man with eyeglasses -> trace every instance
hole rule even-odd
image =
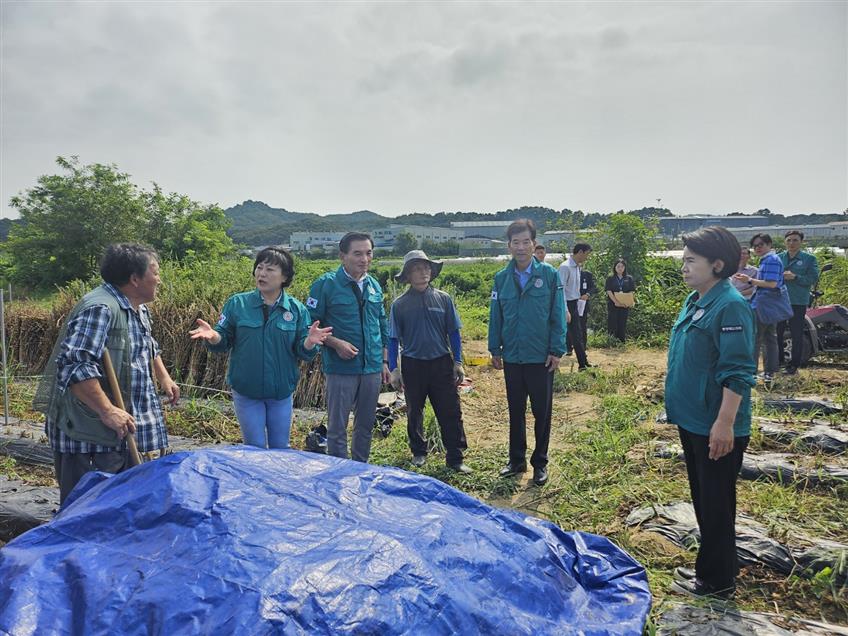
[[[785,352],[782,345],[784,333],[788,322],[792,340],[791,358],[784,372],[788,375],[795,375],[800,365],[804,334],[805,313],[809,303],[811,288],[818,279],[819,273],[818,261],[814,255],[802,250],[804,234],[801,230],[788,230],[784,236],[786,250],[777,255],[784,267],[784,276],[794,317],[777,325],[777,336],[779,347],[780,362],[785,363]]]
[[[752,309],[756,310],[758,302],[757,294],[760,289],[779,289],[784,283],[782,263],[773,250],[773,243],[771,237],[766,233],[757,233],[750,239],[750,245],[760,260],[758,266],[758,274],[754,276],[738,272],[732,276],[733,280],[750,284],[757,288],[752,299]],[[779,367],[778,346],[776,331],[776,324],[766,324],[757,319],[757,329],[754,361],[758,365],[761,349],[763,353],[763,372],[762,379],[768,388]]]

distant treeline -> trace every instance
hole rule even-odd
[[[294,212],[279,208],[273,208],[263,202],[248,200],[243,203],[226,209],[225,214],[232,223],[228,233],[236,242],[251,245],[287,243],[293,231],[369,231],[395,224],[404,224],[424,226],[447,227],[454,222],[513,220],[517,218],[532,218],[541,231],[560,229],[583,229],[593,227],[611,215],[594,212],[588,213],[568,209],[558,210],[537,206],[523,206],[519,208],[503,210],[492,214],[473,212],[412,213],[394,217],[386,217],[370,211],[359,211],[351,213],[321,216],[317,214]],[[788,216],[773,213],[765,208],[749,214],[732,213],[733,216],[767,216],[769,225],[794,224],[820,224],[844,219],[844,214],[804,214]],[[645,221],[654,218],[674,216],[668,208],[645,207],[637,210],[618,211],[636,216]]]

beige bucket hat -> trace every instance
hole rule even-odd
[[[442,269],[443,263],[439,261],[434,261],[429,259],[423,250],[410,250],[404,257],[402,271],[394,277],[397,281],[403,283],[407,282],[407,275],[411,264],[417,261],[423,261],[429,263],[431,270],[431,280],[436,278]]]

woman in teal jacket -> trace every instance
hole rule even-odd
[[[683,236],[684,247],[682,273],[685,284],[694,290],[687,298],[671,333],[665,391],[665,402],[669,422],[677,425],[684,453],[692,500],[701,536],[695,570],[678,568],[672,589],[699,597],[732,595],[738,570],[735,541],[736,480],[750,436],[751,412],[750,391],[754,383],[754,318],[748,303],[727,280],[736,272],[740,251],[739,242],[723,227],[707,227]]]
[[[190,334],[192,339],[203,340],[211,351],[221,352],[230,351],[228,381],[232,388],[234,406],[245,444],[268,448],[288,448],[292,416],[292,396],[299,377],[298,360],[311,360],[333,328],[321,329],[317,321],[310,324],[310,314],[303,304],[285,293],[294,276],[294,260],[287,250],[269,247],[258,252],[253,268],[256,290],[237,294],[228,299],[214,328],[200,318]]]

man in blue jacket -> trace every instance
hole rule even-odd
[[[347,459],[347,424],[350,413],[354,410],[354,426],[350,457],[363,463],[368,461],[379,393],[381,383],[389,383],[388,356],[388,329],[381,287],[376,279],[368,274],[373,255],[373,241],[367,233],[350,232],[342,238],[339,245],[340,267],[319,277],[311,287],[306,304],[314,321],[318,319],[323,327],[333,327],[333,335],[326,338],[323,353],[323,368],[326,378],[325,394],[328,412],[327,439],[328,454]]]
[[[526,454],[527,447],[525,414],[528,395],[535,422],[536,446],[530,460],[534,468],[533,481],[538,486],[547,482],[548,449],[551,423],[553,376],[565,351],[566,329],[566,315],[560,279],[554,268],[533,258],[537,228],[531,219],[518,219],[507,228],[508,247],[512,259],[505,268],[496,274],[490,304],[488,343],[494,369],[504,369],[510,424],[509,462],[500,472],[501,477],[510,477],[527,471]]]

